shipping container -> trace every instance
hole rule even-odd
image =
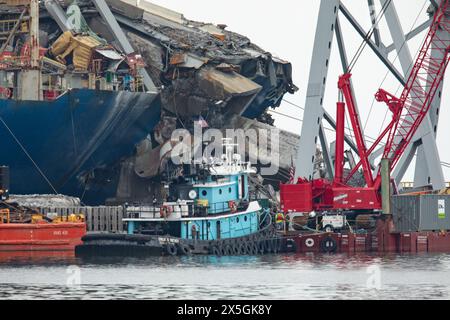
[[[450,230],[450,195],[401,195],[392,197],[392,209],[395,231],[400,232],[433,231]]]

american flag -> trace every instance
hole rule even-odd
[[[197,124],[202,128],[208,128],[209,126],[205,119],[204,119],[201,115],[197,121]]]
[[[292,156],[291,158],[291,164],[289,174],[289,179],[288,184],[294,184],[295,176],[295,168]]]

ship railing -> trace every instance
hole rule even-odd
[[[195,206],[192,201],[188,203],[184,202],[182,203],[168,203],[160,204],[149,206],[130,206],[126,208],[126,212],[125,216],[130,219],[157,219],[164,218],[171,219],[187,217],[191,217],[195,215]]]
[[[66,92],[67,90],[63,88],[56,85],[45,85],[41,87],[40,93],[42,91],[42,99],[45,101],[51,101],[55,100],[60,96]],[[21,87],[11,86],[7,83],[0,83],[0,99],[21,99]]]
[[[245,210],[247,206],[238,204],[233,201],[229,201],[214,203],[203,204],[190,201],[188,202],[174,203],[170,203],[148,206],[130,206],[126,208],[125,217],[129,219],[174,219],[187,218],[206,217],[209,215],[221,214]]]
[[[12,69],[23,68],[27,67],[31,65],[31,60],[30,56],[4,56],[0,57],[0,70],[5,70]]]

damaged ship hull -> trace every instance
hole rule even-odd
[[[0,100],[0,116],[4,123],[0,127],[1,144],[0,163],[11,167],[11,180],[10,193],[25,194],[37,193],[44,194],[57,192],[82,198],[83,202],[94,204],[104,203],[105,199],[115,194],[116,185],[114,168],[119,164],[120,160],[132,154],[136,144],[146,138],[160,119],[160,105],[154,94],[122,91],[118,92],[80,89],[72,89],[53,101],[34,101]]]
[[[273,125],[273,119],[266,112],[269,107],[277,109],[286,93],[294,93],[299,89],[292,83],[292,68],[289,62],[279,59],[255,45],[246,37],[227,30],[225,25],[216,25],[189,20],[181,14],[145,1],[123,0],[33,1],[34,15],[39,17],[39,26],[29,27],[21,22],[24,13],[29,13],[20,0],[0,0],[1,20],[15,21],[8,30],[0,31],[0,45],[8,49],[0,55],[0,120],[1,148],[8,151],[0,154],[0,164],[11,167],[11,194],[36,194],[59,193],[81,198],[83,204],[92,205],[108,203],[147,202],[163,196],[163,175],[158,170],[165,167],[158,151],[171,142],[171,133],[181,128],[193,131],[194,124],[201,119],[208,128],[224,129],[235,115]],[[32,30],[40,45],[30,41]],[[31,59],[30,47],[37,49]],[[143,160],[151,159],[150,163],[139,163]],[[53,100],[61,91],[66,93]]]

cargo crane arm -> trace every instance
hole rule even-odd
[[[281,205],[284,211],[297,211],[301,212],[335,210],[377,210],[381,208],[381,172],[380,167],[373,178],[369,157],[382,140],[386,139],[383,158],[389,160],[389,170],[395,167],[423,121],[443,80],[445,72],[450,60],[450,40],[439,35],[450,34],[450,0],[442,0],[440,4],[436,9],[432,23],[399,99],[383,89],[379,89],[375,96],[377,101],[386,103],[392,114],[392,118],[390,122],[370,148],[366,148],[364,137],[350,83],[351,73],[346,73],[339,78],[338,87],[345,100],[337,102],[335,177],[333,181],[318,179],[310,181],[301,178],[296,184],[289,184],[281,185],[280,190]],[[344,156],[344,126],[346,109],[347,109],[358,149],[359,162],[346,177],[343,176]],[[362,167],[366,187],[353,187],[348,185],[348,181]]]

